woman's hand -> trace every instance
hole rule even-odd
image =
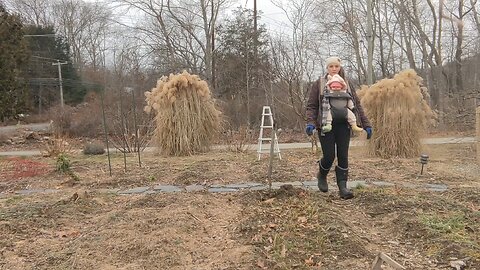
[[[310,136],[311,135],[313,134],[313,130],[315,130],[315,126],[311,124],[307,124],[306,129],[306,134]]]
[[[373,129],[371,127],[367,127],[363,130],[365,130],[367,134],[367,139],[370,139],[373,133]]]

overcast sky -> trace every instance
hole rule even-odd
[[[286,24],[286,17],[283,11],[272,3],[271,0],[257,0],[257,9],[261,15],[260,19],[259,24],[265,24],[268,30],[273,31],[279,31],[288,27]],[[235,9],[240,6],[251,9],[253,10],[254,4],[254,0],[235,0],[238,2],[236,4],[232,5],[232,9]],[[132,14],[126,13],[121,16],[124,21],[132,21]],[[104,2],[109,3],[109,0],[83,0],[89,2]],[[289,0],[276,0],[276,2],[282,1],[285,2]]]
[[[284,30],[289,27],[287,23],[286,16],[282,9],[273,4],[271,0],[257,0],[257,9],[261,17],[258,24],[265,24],[267,28],[271,33],[273,31],[278,32]],[[239,3],[233,7],[237,7],[240,5],[245,8],[248,8],[253,10],[254,6],[254,0],[238,0]],[[281,0],[285,2],[289,0]],[[279,3],[279,0],[274,1]]]

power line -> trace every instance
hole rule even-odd
[[[61,61],[66,61],[61,59],[56,59],[44,57],[38,56],[31,56],[31,57],[40,59],[51,60],[56,62]]]
[[[53,34],[32,34],[22,35],[25,37],[53,37],[57,34],[51,33]]]

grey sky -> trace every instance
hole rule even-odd
[[[273,30],[274,31],[285,27],[286,21],[286,17],[283,11],[275,5],[269,0],[257,0],[257,10],[262,11],[261,22],[265,24],[269,30]],[[254,0],[243,0],[242,6],[253,9],[254,4]]]
[[[283,11],[272,3],[271,0],[257,0],[257,10],[262,13],[261,18],[259,23],[266,25],[267,29],[274,31],[278,31],[281,29],[286,27],[286,17]],[[253,9],[254,5],[254,0],[236,0],[238,2],[231,7],[234,8],[241,6],[245,8]],[[132,16],[135,16],[130,14],[123,14],[122,18],[128,21],[132,21]],[[104,2],[108,3],[108,0],[83,0],[89,2]],[[279,0],[275,0],[278,2]],[[287,0],[280,0],[283,1]]]

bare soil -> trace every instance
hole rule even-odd
[[[480,269],[480,167],[475,160],[475,146],[471,144],[428,145],[422,150],[431,157],[421,176],[418,158],[388,160],[367,156],[363,147],[351,147],[350,175],[352,180],[383,181],[398,184],[413,184],[432,183],[449,185],[447,191],[439,192],[395,186],[382,188],[371,185],[355,189],[356,198],[346,201],[340,200],[335,189],[326,194],[285,186],[278,190],[214,194],[203,192],[165,194],[120,195],[100,192],[100,189],[126,188],[162,184],[184,186],[194,184],[206,185],[250,182],[267,183],[268,158],[257,161],[255,151],[239,152],[219,150],[191,157],[161,157],[151,153],[142,153],[140,168],[137,155],[117,153],[111,156],[112,173],[110,177],[107,156],[69,155],[71,167],[78,181],[63,173],[55,172],[56,159],[42,157],[0,158],[0,269],[369,269],[376,255],[381,251],[409,269],[451,269],[450,261],[461,260],[468,266],[464,269]],[[312,180],[317,170],[317,155],[306,149],[282,151],[282,160],[274,159],[273,181],[283,182]],[[49,188],[59,190],[51,194],[16,195],[15,190]],[[332,172],[328,180],[334,183]]]

